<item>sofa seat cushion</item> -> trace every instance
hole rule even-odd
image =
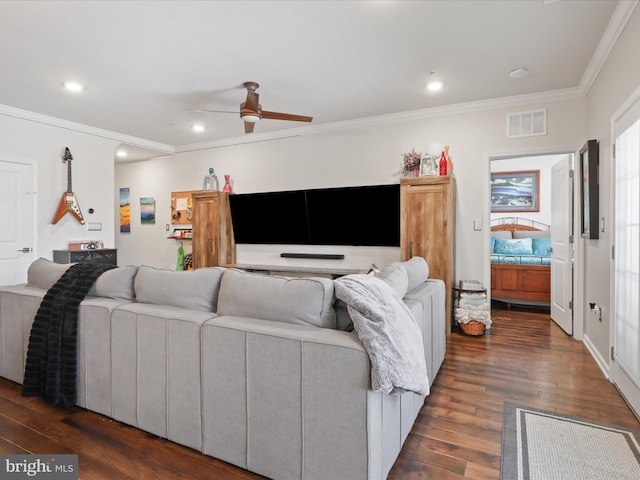
[[[332,279],[312,277],[307,278],[275,276],[229,269],[224,272],[220,287],[217,312],[221,315],[245,317],[297,324],[305,324],[334,329],[336,324],[335,312],[333,308],[334,296],[334,287]]]
[[[223,270],[221,267],[214,267],[200,268],[195,270],[179,271],[158,268],[142,265],[138,269],[135,279],[135,290],[137,301],[143,303],[171,306],[192,310],[212,312],[216,311],[217,307],[218,291]]]

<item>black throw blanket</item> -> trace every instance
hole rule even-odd
[[[75,405],[77,393],[76,384],[77,360],[77,328],[79,304],[85,297],[98,277],[104,272],[116,266],[90,261],[73,264],[46,293],[36,314],[30,333],[22,392],[25,397],[42,397],[46,403],[67,406]]]

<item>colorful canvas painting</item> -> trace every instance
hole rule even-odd
[[[155,199],[151,197],[140,197],[140,212],[141,224],[155,224]]]
[[[130,216],[131,218],[130,191],[129,186],[124,188],[120,188],[120,201],[119,205],[120,215],[120,233],[130,233],[131,229]]]
[[[491,172],[491,212],[536,212],[540,210],[539,201],[539,170],[534,171],[498,172]]]

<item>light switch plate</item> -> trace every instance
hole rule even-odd
[[[481,231],[482,229],[482,220],[480,219],[474,219],[473,222],[473,227],[474,231]]]

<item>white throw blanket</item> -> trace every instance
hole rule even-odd
[[[336,297],[346,303],[356,331],[368,354],[371,362],[371,381],[373,390],[388,393],[399,393],[411,391],[424,395],[429,394],[429,389],[421,331],[411,312],[394,289],[382,279],[362,274],[353,274],[338,278],[334,281]]]

